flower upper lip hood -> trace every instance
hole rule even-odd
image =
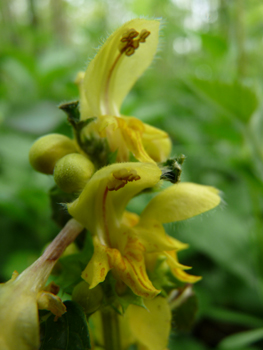
[[[89,64],[84,77],[83,86],[83,92],[86,98],[86,104],[82,101],[85,105],[82,111],[82,118],[89,116],[99,116],[103,115],[120,116],[120,108],[123,101],[133,85],[151,63],[157,50],[160,20],[155,20],[135,19],[126,23],[114,32],[107,40],[93,60]],[[147,30],[150,34],[145,38],[145,42],[140,42],[138,47],[133,55],[128,55],[120,48],[123,38],[128,36],[131,29],[138,33],[138,38],[142,31]],[[134,42],[137,38],[136,36],[133,40]]]
[[[148,298],[156,296],[160,291],[153,286],[147,275],[145,259],[147,254],[159,254],[165,256],[173,274],[180,280],[191,283],[196,282],[201,277],[191,276],[182,271],[189,268],[179,263],[176,255],[177,251],[187,248],[186,244],[182,243],[166,234],[162,225],[163,223],[183,220],[199,214],[211,209],[219,204],[220,198],[215,188],[191,183],[180,183],[171,186],[155,196],[145,208],[140,217],[134,214],[126,212],[125,208],[131,198],[145,189],[155,186],[160,181],[161,171],[155,163],[120,163],[105,167],[96,172],[87,184],[78,198],[67,206],[69,213],[93,234],[94,254],[82,275],[92,288],[104,280],[109,270],[113,272],[116,279],[123,282],[131,288],[135,294]]]
[[[80,105],[81,119],[84,120],[91,117],[97,117],[97,120],[89,124],[85,131],[86,135],[92,134],[96,134],[100,137],[106,137],[112,152],[118,150],[117,161],[126,162],[129,160],[129,152],[132,152],[136,159],[143,162],[157,162],[164,161],[170,153],[171,147],[171,142],[167,133],[154,127],[148,125],[133,117],[122,116],[120,112],[121,105],[124,99],[136,81],[151,63],[156,52],[158,43],[159,28],[160,22],[156,20],[135,19],[126,23],[112,34],[100,49],[98,53],[95,57],[89,64],[86,72],[80,72],[77,77],[76,82],[79,87],[80,93]]]

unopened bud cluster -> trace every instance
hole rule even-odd
[[[54,179],[58,187],[65,192],[70,193],[81,191],[94,172],[95,170],[93,163],[89,160],[87,156],[79,153],[78,151],[78,147],[75,141],[63,135],[57,134],[49,134],[38,139],[30,149],[29,158],[31,164],[34,169],[41,173],[54,175]]]

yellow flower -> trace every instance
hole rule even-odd
[[[170,332],[171,324],[171,311],[166,299],[162,297],[158,296],[152,300],[145,300],[145,305],[147,309],[134,305],[130,305],[127,311],[127,315],[129,322],[130,328],[135,340],[138,345],[138,349],[145,350],[163,350],[166,348]]]
[[[32,265],[19,275],[16,271],[10,281],[0,285],[0,350],[30,350],[39,348],[39,332],[38,309],[45,309],[49,310],[58,317],[65,313],[66,309],[60,298],[51,293],[55,287],[51,284],[49,289],[44,287],[53,266],[56,261],[48,261],[41,257]]]
[[[80,72],[76,80],[80,91],[80,97],[81,119],[84,120],[91,117],[97,117],[96,121],[89,124],[86,128],[86,135],[92,134],[101,137],[106,137],[110,148],[112,152],[118,150],[117,157],[117,161],[129,161],[129,151],[140,161],[145,162],[157,162],[164,161],[170,153],[171,147],[171,143],[167,133],[158,129],[143,123],[139,120],[133,117],[122,116],[120,113],[121,104],[133,85],[151,63],[156,52],[158,41],[159,26],[160,22],[156,20],[135,19],[126,23],[112,34],[101,48],[98,53],[88,66],[86,72]]]
[[[167,262],[175,276],[180,280],[192,283],[201,278],[190,276],[183,271],[189,267],[180,264],[176,257],[177,251],[184,249],[188,246],[167,235],[164,230],[162,224],[186,219],[204,212],[213,208],[219,204],[220,200],[217,190],[212,187],[188,183],[181,183],[170,186],[151,200],[140,216],[124,211],[130,199],[145,189],[155,186],[160,181],[161,171],[155,163],[120,163],[105,167],[96,172],[84,188],[78,199],[68,205],[69,213],[93,234],[94,253],[92,258],[82,274],[83,279],[93,288],[99,283],[104,281],[107,274],[111,269],[114,276],[120,283],[124,283],[131,288],[134,293],[145,298],[154,298],[160,291],[155,288],[147,275],[145,261],[146,255],[157,253],[166,256]]]

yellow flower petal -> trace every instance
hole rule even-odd
[[[179,266],[182,264],[179,264],[176,252],[174,251],[172,252],[164,252],[167,258],[167,263],[171,270],[171,271],[176,278],[181,281],[187,283],[194,283],[198,281],[203,278],[200,276],[196,276],[190,275],[183,271],[183,269]],[[188,267],[189,270],[192,267]]]
[[[137,234],[140,240],[145,247],[147,253],[159,252],[173,250],[178,250],[176,251],[182,250],[188,248],[188,244],[183,243],[167,235],[161,223],[160,223],[154,219],[145,226],[137,225],[135,228]]]
[[[109,270],[110,270],[110,266],[108,258],[107,249],[107,248],[100,243],[97,237],[94,237],[93,242],[94,248],[94,252],[92,257],[90,261],[85,269],[82,273],[81,277],[90,285],[90,289],[95,287],[100,283],[104,281]]]
[[[94,115],[86,99],[84,87],[84,80],[85,72],[82,72],[82,71],[78,73],[76,79],[75,78],[75,83],[78,87],[80,96],[80,112],[81,120],[88,119],[86,118],[94,117]]]
[[[142,135],[142,140],[145,150],[147,153],[154,161],[159,162],[164,162],[168,157],[171,151],[172,145],[171,141],[167,133],[159,129],[154,127],[147,124],[144,124],[145,129],[143,134]]]
[[[154,162],[150,156],[147,153],[144,148],[144,146],[142,140],[142,133],[144,128],[142,122],[135,118],[118,118],[119,126],[119,127],[121,131],[127,147],[129,150],[135,157],[137,159],[141,162],[150,162],[150,163]]]
[[[112,256],[113,269],[113,273],[115,272],[117,276],[116,277],[121,279],[136,295],[141,296],[145,298],[153,298],[161,292],[158,290],[154,287],[149,279],[145,269],[145,263],[143,254],[134,254],[134,252],[130,252],[130,255],[121,256],[118,250],[119,255]]]
[[[117,117],[110,116],[104,115],[106,116],[101,116],[99,120],[101,121],[98,124],[99,128],[98,130],[100,134],[101,137],[106,137],[107,135],[107,133],[106,128],[110,126],[113,131],[117,129],[118,127],[118,121]]]
[[[66,308],[62,301],[58,296],[46,291],[42,291],[38,293],[37,298],[38,309],[43,309],[51,311],[52,313],[58,317],[62,316],[66,311]]]
[[[38,308],[37,301],[39,292],[43,289],[47,279],[55,262],[47,261],[49,262],[44,261],[39,258],[36,262],[19,275],[17,272],[13,274],[12,279],[0,285],[0,350],[27,350],[38,349],[39,345],[39,329]]]
[[[101,48],[96,56],[89,64],[84,79],[84,87],[87,103],[95,116],[105,115],[103,114],[119,116],[119,111],[123,100],[138,78],[151,63],[157,49],[159,26],[160,22],[156,20],[135,19],[126,23],[118,29],[109,37]],[[140,41],[138,49],[130,56],[121,51],[120,47],[126,34],[130,29],[134,29],[139,34],[145,29],[151,33],[144,42]]]
[[[105,167],[96,172],[84,188],[78,199],[68,205],[68,211],[75,219],[81,223],[95,235],[96,233],[101,240],[101,242],[105,241],[104,235],[112,226],[120,224],[116,220],[121,220],[122,215],[129,200],[146,188],[151,187],[157,184],[160,178],[161,172],[157,165],[148,163],[120,163]]]
[[[133,227],[138,224],[139,220],[139,216],[137,214],[130,212],[126,211],[123,213],[122,222],[125,226],[132,227]]]
[[[116,127],[114,124],[108,126],[105,130],[105,132],[107,139],[108,144],[111,151],[112,152],[113,152],[117,151],[116,162],[127,162],[129,159],[129,149],[126,144],[126,140],[124,138],[122,131],[119,127],[119,122],[121,118],[114,117],[117,125]]]
[[[11,280],[6,283],[0,285],[0,304],[1,308],[0,315],[0,348],[4,350],[27,350],[38,349],[39,345],[38,309],[37,308],[36,295],[34,291],[28,289],[28,285],[23,285],[23,281],[13,281]]]
[[[143,346],[143,349],[148,350],[163,350],[166,348],[170,331],[171,319],[171,313],[170,308],[165,298],[157,297],[151,300],[145,300],[145,304],[148,310],[138,306],[134,305],[130,305],[127,311],[127,315],[129,319],[130,328],[132,333],[139,344]]]
[[[200,185],[192,183],[179,183],[169,187],[160,193],[154,198],[151,200],[141,215],[141,222],[148,221],[153,217],[158,221],[162,223],[165,223],[184,220],[205,212],[217,206],[220,202],[219,191],[215,188],[208,186]]]
[[[90,284],[90,288],[94,288],[99,283],[104,281],[109,270],[112,269],[113,275],[115,275],[117,280],[119,279],[132,289],[135,294],[148,298],[155,297],[160,291],[155,289],[148,277],[145,268],[144,256],[138,249],[136,246],[128,245],[126,250],[123,255],[122,255],[118,249],[110,248],[100,244],[99,240],[95,236],[94,241],[94,253],[90,261],[82,274],[83,279]]]

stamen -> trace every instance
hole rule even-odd
[[[146,39],[150,34],[150,32],[148,30],[144,29],[140,32],[140,34],[139,39],[140,37],[140,42],[142,42],[142,43],[146,41]]]
[[[124,42],[129,41],[133,39],[139,35],[139,33],[134,29],[130,29],[124,34],[123,35],[121,41]]]
[[[113,191],[114,190],[116,191],[123,187],[129,182],[140,180],[140,176],[137,174],[136,170],[132,169],[129,170],[124,168],[114,172],[113,174],[112,172],[113,178],[108,182],[108,186],[107,187],[109,191]]]
[[[125,33],[124,33],[120,41],[119,50],[122,55],[123,52],[127,56],[131,56],[139,46],[139,43],[143,43],[146,42],[146,38],[150,35],[150,31],[143,29],[140,33],[140,34],[134,29],[130,29]]]

